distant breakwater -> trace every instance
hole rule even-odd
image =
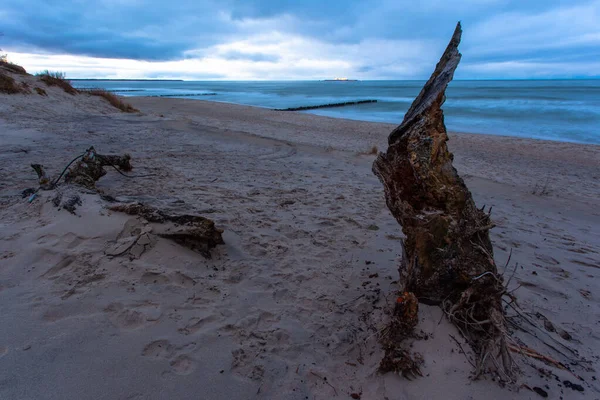
[[[79,90],[88,91],[104,91],[112,93],[129,92],[143,92],[146,90],[142,89],[122,89],[124,90],[116,89],[107,89],[100,87],[78,87]]]
[[[206,96],[214,96],[218,94],[216,93],[198,93],[194,94],[171,94],[155,95],[149,96],[152,97],[187,97]]]
[[[378,100],[362,100],[358,101],[354,101],[339,103],[335,103],[319,105],[311,106],[294,107],[282,109],[274,109],[277,111],[300,111],[316,109],[325,108],[329,108],[340,107],[370,103],[376,103]]]

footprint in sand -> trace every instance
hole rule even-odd
[[[170,278],[165,275],[161,273],[155,272],[147,272],[142,275],[142,276],[140,280],[143,284],[152,284],[165,285],[169,283],[170,283]]]
[[[160,306],[154,303],[146,302],[147,303],[137,304],[130,308],[126,307],[120,303],[111,303],[104,311],[107,313],[110,320],[114,325],[122,329],[131,330],[137,329],[151,322],[159,320],[162,314]]]
[[[153,360],[170,360],[170,372],[180,375],[187,375],[191,373],[195,370],[197,363],[185,352],[193,350],[196,346],[196,342],[189,343],[180,347],[176,347],[167,340],[163,340],[154,341],[145,346],[142,352],[142,356],[146,357]]]
[[[196,362],[192,360],[189,356],[185,355],[181,355],[174,359],[170,364],[173,372],[178,375],[188,375],[194,371],[196,367]]]
[[[62,237],[62,241],[67,244],[67,248],[69,249],[73,249],[77,247],[86,240],[86,238],[78,236],[73,233],[68,233]]]
[[[195,333],[201,329],[205,325],[216,320],[216,318],[213,314],[203,318],[194,318],[190,319],[185,327],[178,330],[178,332],[187,335]]]
[[[43,313],[41,317],[43,321],[48,322],[55,322],[65,318],[69,317],[69,313],[64,308],[60,307],[53,307],[48,309]]]
[[[176,285],[178,285],[182,287],[189,288],[195,286],[197,282],[195,280],[188,276],[180,272],[175,272],[172,276],[172,282]]]
[[[167,359],[171,357],[175,351],[175,347],[166,340],[158,340],[148,344],[142,351],[142,356],[151,358],[156,359]]]

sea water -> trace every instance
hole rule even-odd
[[[446,125],[450,131],[503,135],[572,142],[600,144],[600,80],[531,80],[465,81],[455,80],[449,86],[444,107]],[[271,108],[285,108],[374,99],[378,102],[335,108],[326,108],[302,112],[332,117],[399,124],[408,108],[423,86],[424,81],[176,81],[73,81],[75,86],[81,88],[92,87],[103,88],[124,96],[157,96],[168,95],[182,98],[208,100]]]

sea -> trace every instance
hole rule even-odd
[[[446,91],[446,101],[443,107],[448,131],[511,136],[569,142],[600,144],[600,80],[454,80]],[[369,100],[377,100],[377,102],[331,108],[321,108],[302,112],[337,118],[400,124],[408,108],[423,86],[424,81],[185,81],[126,81],[79,80],[71,82],[78,88],[102,88],[123,96],[166,96],[231,103],[277,109]]]

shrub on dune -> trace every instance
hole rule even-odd
[[[69,81],[65,79],[65,74],[62,72],[54,72],[46,70],[36,75],[47,85],[50,86],[57,86],[63,89],[67,93],[73,95],[77,94],[78,92],[70,83]]]
[[[103,98],[109,102],[113,106],[124,112],[132,113],[140,111],[129,104],[125,102],[119,97],[103,89],[90,89],[85,92],[89,94],[95,96],[99,96]]]

